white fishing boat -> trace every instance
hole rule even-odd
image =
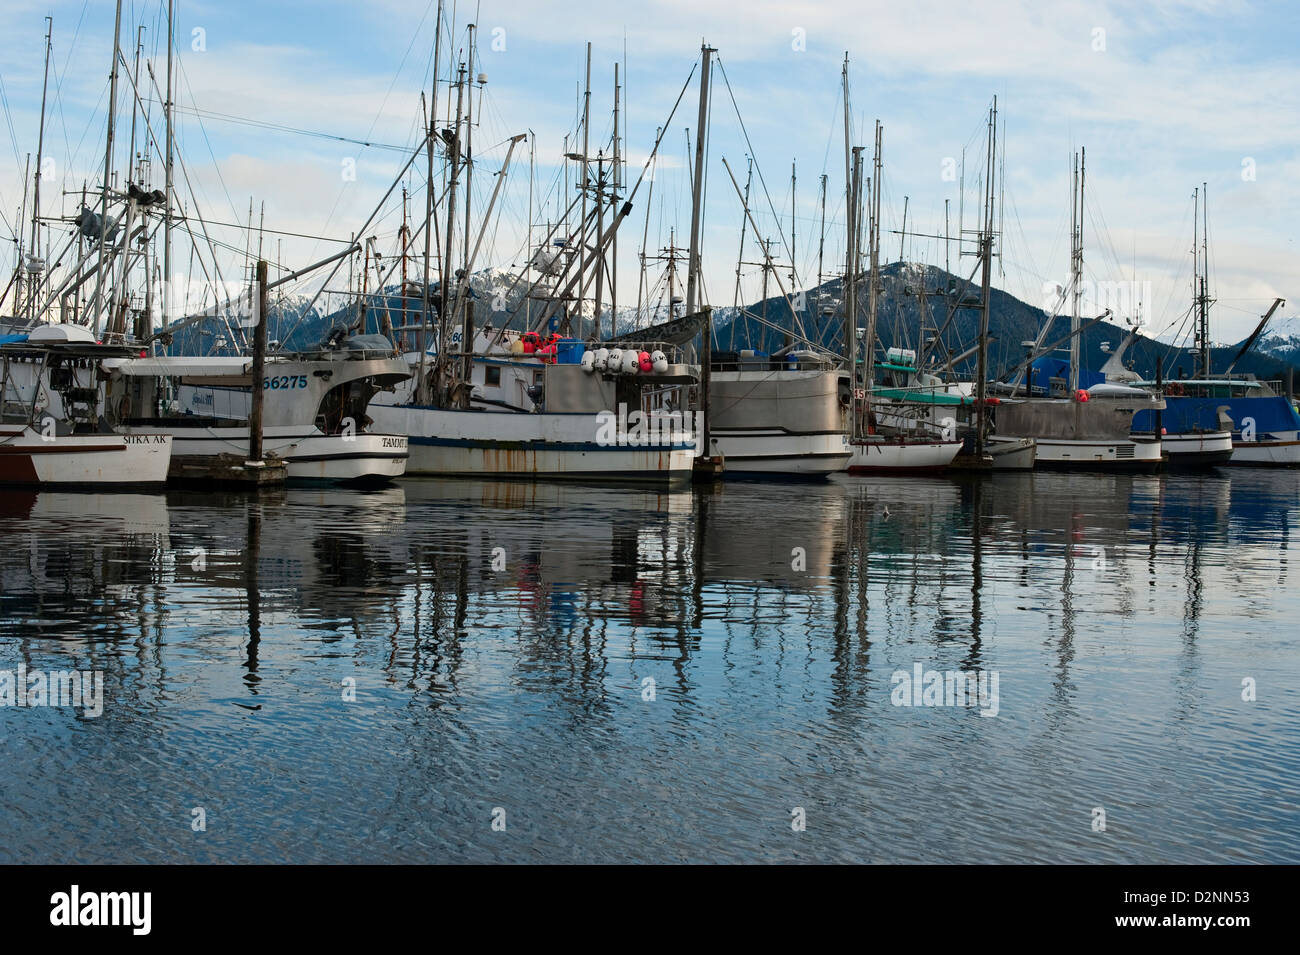
[[[991,456],[992,469],[997,470],[1033,470],[1037,460],[1037,441],[1030,437],[1006,437],[990,436],[986,441],[985,451]]]
[[[1139,416],[1137,426],[1143,430],[1161,429],[1170,452],[1170,464],[1183,460],[1197,465],[1222,464],[1241,466],[1300,466],[1300,415],[1290,397],[1281,393],[1281,382],[1268,383],[1257,380],[1254,375],[1232,373],[1238,362],[1251,350],[1276,310],[1286,302],[1277,297],[1221,375],[1214,372],[1210,334],[1210,308],[1214,300],[1209,292],[1207,186],[1194,191],[1193,224],[1193,310],[1196,321],[1193,354],[1195,370],[1190,378],[1178,376],[1162,382],[1134,381],[1136,386],[1163,390],[1168,408],[1157,418],[1147,413]],[[1138,377],[1126,368],[1128,379]],[[1201,216],[1198,230],[1198,208]]]
[[[823,477],[846,469],[852,456],[845,424],[849,375],[833,363],[808,353],[795,352],[786,360],[774,360],[751,353],[715,355],[709,382],[708,422],[709,454],[723,457],[726,477],[756,476],[810,478]]]
[[[49,434],[42,429],[0,423],[0,484],[15,485],[136,488],[163,485],[166,481],[171,452],[172,437],[164,434],[145,436],[110,434]]]
[[[686,391],[699,380],[694,368],[680,361],[675,347],[669,342],[610,342],[588,346],[574,340],[556,341],[554,350],[536,351],[528,334],[484,328],[475,335],[472,352],[452,359],[470,372],[445,407],[418,400],[416,377],[376,396],[368,411],[378,428],[409,437],[408,474],[494,478],[563,479],[678,485],[689,481],[698,450],[695,426]],[[420,364],[432,370],[436,356],[406,355],[407,367],[417,375]]]
[[[124,488],[160,486],[166,481],[173,445],[170,433],[142,436],[118,434],[105,427],[100,417],[101,393],[97,365],[106,355],[122,355],[122,348],[100,345],[86,330],[75,326],[47,325],[13,337],[0,348],[0,482],[7,485]]]
[[[1176,379],[1163,384],[1168,409],[1161,416],[1161,425],[1166,432],[1163,439],[1168,444],[1181,448],[1184,455],[1195,454],[1201,442],[1213,456],[1211,463],[1235,466],[1300,467],[1300,417],[1291,401],[1274,386],[1246,375],[1232,377],[1220,376],[1204,379]],[[1145,414],[1138,417],[1137,426],[1146,430],[1155,427],[1155,417]],[[1143,381],[1139,386],[1155,388],[1155,382]]]
[[[405,433],[376,430],[367,410],[373,396],[395,388],[411,376],[406,363],[394,356],[387,340],[370,337],[350,337],[335,347],[310,352],[266,357],[263,381],[263,452],[285,461],[290,481],[360,482],[392,480],[405,472],[409,447]],[[177,462],[226,454],[249,454],[252,358],[159,356],[106,360],[106,418],[115,429],[129,435],[172,434],[175,440],[173,456]]]
[[[1226,413],[1228,405],[1220,405],[1202,420],[1196,420],[1197,415],[1185,415],[1179,398],[1186,394],[1184,383],[1176,381],[1161,385],[1154,382],[1144,382],[1134,370],[1124,364],[1124,355],[1139,335],[1139,324],[1134,324],[1100,369],[1107,385],[1140,388],[1165,397],[1166,409],[1159,414],[1149,410],[1135,416],[1132,432],[1135,437],[1153,437],[1158,426],[1163,451],[1168,457],[1168,466],[1173,469],[1205,468],[1229,463],[1233,456],[1233,420]],[[1101,385],[1089,389],[1090,394],[1098,392]]]
[[[993,441],[1033,437],[1036,443],[1035,466],[1042,468],[1155,471],[1164,461],[1161,436],[1133,434],[1134,416],[1143,411],[1162,410],[1165,406],[1164,398],[1136,388],[1101,385],[1070,398],[1050,398],[1002,399],[995,409]]]
[[[1210,431],[1188,431],[1170,434],[1167,429],[1161,435],[1162,448],[1168,456],[1168,466],[1173,469],[1211,466],[1230,463],[1234,455],[1231,429],[1222,429]]]
[[[992,434],[996,439],[1033,438],[1036,443],[1036,468],[1155,472],[1167,461],[1160,432],[1145,433],[1135,425],[1136,416],[1165,410],[1164,397],[1120,380],[1105,380],[1086,388],[1082,387],[1081,335],[1085,329],[1112,315],[1108,308],[1085,325],[1082,320],[1084,243],[1083,239],[1085,156],[1082,150],[1073,160],[1071,223],[1071,280],[1068,288],[1060,290],[1060,304],[1071,297],[1069,360],[1064,366],[1065,377],[1049,377],[1045,397],[1032,397],[1035,364],[1046,359],[1052,347],[1043,344],[1057,314],[1055,307],[1040,328],[1037,339],[1030,344],[1030,354],[1009,386],[1010,397],[990,399],[993,422]],[[1109,367],[1112,374],[1122,369],[1122,350],[1111,358]],[[1024,398],[1016,396],[1024,373],[1030,375]]]
[[[868,433],[851,440],[853,455],[847,469],[852,473],[893,471],[905,473],[943,470],[952,464],[966,443],[963,433],[971,429],[969,413],[974,400],[962,389],[969,385],[941,382],[937,377],[918,372],[915,350],[892,347],[886,350],[885,360],[874,362],[870,400],[865,392],[859,393],[860,417],[866,420]]]
[[[887,472],[897,473],[938,472],[948,467],[962,448],[963,442],[959,440],[927,440],[923,438],[910,439],[902,436],[875,435],[854,439],[850,442],[851,454],[847,469],[851,473],[864,473]]]

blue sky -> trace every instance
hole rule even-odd
[[[718,52],[788,242],[791,162],[797,164],[796,259],[802,285],[815,282],[819,175],[828,175],[826,271],[842,269],[844,168],[839,68],[848,51],[855,141],[870,146],[874,119],[884,122],[883,259],[897,259],[905,195],[909,230],[942,234],[945,198],[956,229],[959,189],[943,172],[967,150],[966,226],[977,204],[986,109],[996,94],[1006,133],[1003,259],[995,282],[1036,305],[1068,274],[1069,155],[1080,145],[1088,149],[1085,275],[1097,283],[1140,282],[1150,332],[1171,334],[1190,299],[1191,190],[1209,185],[1214,337],[1242,338],[1275,295],[1298,297],[1281,315],[1300,316],[1300,291],[1295,290],[1300,212],[1300,13],[1293,5],[1234,2],[1078,3],[716,3],[652,2],[634,6],[578,0],[563,6],[504,1],[449,5],[444,49],[464,50],[467,23],[478,22],[478,71],[486,72],[473,202],[484,207],[511,134],[535,133],[534,209],[555,214],[564,135],[574,133],[586,42],[593,43],[592,151],[612,130],[613,63],[623,65],[625,137],[634,178],[706,39]],[[199,207],[215,223],[246,220],[250,196],[271,229],[339,239],[359,227],[398,171],[404,148],[417,142],[420,90],[428,89],[435,5],[422,0],[386,0],[366,5],[339,2],[201,3],[178,0],[180,144]],[[0,208],[12,226],[22,199],[22,159],[36,148],[45,15],[56,21],[46,148],[59,186],[73,190],[101,175],[113,4],[100,0],[47,4],[10,0],[0,68],[9,115],[0,129]],[[720,72],[715,74],[707,185],[704,258],[709,301],[731,305],[742,214],[721,158],[743,177],[748,150]],[[665,136],[648,226],[652,249],[689,229],[686,129],[694,136],[696,101],[692,85]],[[528,200],[527,150],[518,153],[479,265],[520,265]],[[644,185],[620,244],[620,304],[633,302],[648,188]],[[162,3],[125,3],[124,45],[130,59],[136,25],[146,25],[146,56],[160,42]],[[330,252],[336,243],[283,236],[266,251],[295,266]],[[944,243],[911,236],[903,244],[906,259],[944,265]],[[368,146],[223,119],[216,114],[380,144]],[[390,247],[401,215],[395,205],[370,232]],[[752,202],[765,237],[779,235],[765,198]],[[759,270],[746,266],[743,299],[757,297]],[[47,177],[44,204],[72,212],[73,198],[54,197]],[[228,227],[218,237],[241,248],[244,234]],[[11,242],[0,255],[6,274],[14,261]],[[355,181],[342,177],[348,159],[356,163]]]

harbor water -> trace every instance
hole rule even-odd
[[[1226,470],[1207,475],[998,474],[994,479],[836,478],[820,486],[737,482],[674,493],[567,485],[409,479],[383,490],[290,489],[259,497],[175,492],[153,495],[2,491],[0,498],[0,674],[12,674],[0,714],[5,760],[0,809],[0,862],[146,862],[1300,862],[1300,631],[1290,532],[1300,524],[1300,472]],[[62,703],[52,691],[22,700],[28,682],[71,671],[103,681],[96,705]]]

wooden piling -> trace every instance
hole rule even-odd
[[[258,311],[254,342],[252,369],[252,400],[249,421],[249,449],[248,464],[251,468],[263,464],[263,436],[264,368],[267,343],[267,293],[268,265],[264,259],[257,262],[257,303]]]

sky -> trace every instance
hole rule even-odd
[[[1099,289],[1084,311],[1111,305],[1124,318],[1140,309],[1148,333],[1172,339],[1186,333],[1190,300],[1193,190],[1207,184],[1213,335],[1215,341],[1240,341],[1277,296],[1289,298],[1276,326],[1300,331],[1300,57],[1300,8],[1292,4],[1163,0],[1153,2],[817,3],[653,0],[635,5],[575,0],[562,5],[486,0],[480,4],[446,4],[437,111],[448,109],[448,64],[466,58],[469,23],[477,24],[474,149],[478,159],[471,188],[476,233],[512,135],[533,134],[518,148],[475,268],[522,266],[530,196],[536,223],[554,219],[565,203],[562,153],[576,150],[587,42],[592,43],[591,154],[611,144],[615,63],[620,71],[620,122],[631,187],[692,70],[697,69],[664,135],[653,177],[642,183],[620,233],[618,304],[635,304],[642,235],[652,256],[670,240],[685,246],[690,223],[690,143],[695,140],[700,43],[717,48],[707,148],[703,262],[706,299],[717,307],[734,303],[743,211],[723,159],[744,188],[748,157],[756,162],[750,207],[788,288],[792,224],[797,285],[816,284],[819,244],[826,277],[844,270],[845,166],[841,69],[848,54],[852,135],[869,162],[875,119],[883,122],[882,261],[905,259],[970,273],[976,260],[937,236],[967,228],[977,225],[988,107],[998,99],[1001,254],[993,282],[1034,305],[1051,305],[1055,286],[1068,282],[1071,156],[1086,147],[1085,280]],[[267,257],[286,270],[323,258],[359,230],[419,143],[421,95],[430,93],[437,5],[426,0],[227,2],[176,0],[178,193],[226,247],[225,279],[241,279],[251,200]],[[37,152],[46,15],[54,20],[41,211],[74,215],[82,184],[102,182],[114,4],[105,0],[46,3],[6,0],[8,39],[0,50],[4,115],[0,119],[0,269],[11,274],[28,155]],[[162,84],[165,1],[123,3],[122,53],[133,60],[138,27]],[[366,232],[390,256],[401,219],[400,201],[391,201]],[[131,88],[121,80],[116,168],[126,165]],[[741,300],[759,297],[762,268],[743,264]],[[146,74],[140,84],[158,137],[161,111]],[[412,176],[412,216],[423,214],[420,176]],[[762,261],[748,225],[744,262]],[[178,246],[177,268],[186,271],[188,246]],[[820,198],[821,175],[827,175],[824,226]],[[161,163],[155,161],[151,186],[161,186]],[[1110,301],[1121,284],[1134,295]]]

